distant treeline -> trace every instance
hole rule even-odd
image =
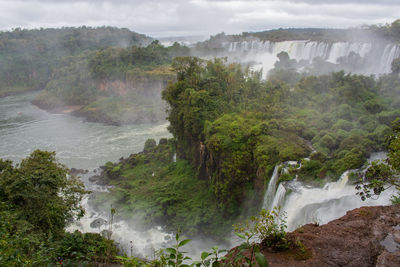
[[[72,28],[26,30],[17,28],[12,31],[0,33],[0,96],[15,93],[19,91],[26,91],[34,89],[42,89],[52,77],[56,68],[61,59],[84,52],[82,51],[101,49],[111,46],[126,47],[134,45],[140,46],[149,44],[152,39],[144,35],[133,32],[127,29],[120,29],[112,27],[104,27],[94,28],[82,26],[84,27]]]

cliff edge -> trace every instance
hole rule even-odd
[[[327,224],[319,226],[315,224],[308,224],[301,227],[287,235],[288,239],[299,242],[300,241],[304,245],[306,252],[301,255],[304,257],[299,257],[299,251],[288,250],[281,252],[274,252],[261,244],[261,251],[265,256],[270,267],[273,266],[400,266],[400,205],[394,205],[391,206],[363,207],[350,211],[344,216]]]

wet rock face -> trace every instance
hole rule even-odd
[[[80,169],[72,168],[71,167],[70,171],[72,175],[75,175],[86,174],[90,171],[88,170]]]
[[[399,241],[400,229],[400,205],[394,205],[391,206],[364,207],[350,211],[344,216],[327,224],[320,226],[313,224],[307,224],[288,234],[288,238],[295,240],[299,240],[311,251],[311,257],[305,260],[297,260],[294,254],[289,251],[276,253],[272,252],[267,248],[263,246],[262,251],[268,261],[269,266],[381,266],[400,266],[400,245]]]
[[[90,227],[93,228],[100,228],[102,226],[107,224],[107,221],[101,218],[98,218],[94,220],[90,223]]]

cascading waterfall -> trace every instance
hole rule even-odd
[[[274,207],[281,206],[283,205],[284,199],[287,191],[285,187],[284,187],[282,183],[280,183],[273,199],[272,204],[267,208],[270,210],[272,210]]]
[[[293,166],[297,164],[297,162],[295,161],[289,161],[275,166],[274,170],[269,182],[267,190],[264,196],[264,200],[262,208],[265,209],[271,210],[273,207],[282,205],[286,194],[286,188],[281,184],[279,184],[278,188],[276,188],[279,176],[280,176],[279,170],[282,166],[283,170],[283,174],[288,172],[288,166]]]
[[[348,211],[363,206],[390,205],[390,199],[394,192],[394,188],[386,190],[380,195],[378,199],[368,199],[364,202],[356,193],[355,185],[348,185],[349,175],[353,172],[359,170],[349,170],[343,173],[338,181],[334,182],[328,183],[322,188],[315,188],[307,186],[296,180],[290,182],[280,183],[275,194],[276,182],[279,178],[279,173],[274,171],[274,175],[270,178],[275,180],[275,187],[272,187],[271,190],[267,190],[266,194],[270,193],[272,195],[264,197],[263,207],[270,210],[276,206],[281,206],[281,210],[287,214],[287,220],[288,230],[291,231],[302,225],[313,222],[323,224],[327,223],[344,215]],[[386,157],[385,153],[380,152],[378,153],[373,153],[368,161],[369,162],[381,159]],[[288,195],[287,191],[289,187],[291,191]]]
[[[331,63],[337,63],[338,58],[349,55],[352,52],[357,53],[368,63],[362,73],[367,74],[381,74],[391,72],[391,62],[396,58],[400,57],[400,46],[395,44],[389,44],[353,42],[339,42],[331,43],[301,40],[276,42],[254,40],[250,41],[228,42],[222,44],[222,46],[229,56],[233,56],[236,61],[238,59],[247,62],[259,62],[254,67],[255,70],[263,69],[264,72],[268,72],[273,66],[277,59],[276,55],[283,51],[287,52],[292,59],[301,60],[305,60],[311,62],[315,57],[319,57]],[[379,58],[378,62],[375,61]]]
[[[385,48],[382,55],[379,66],[379,73],[389,73],[391,70],[391,64],[394,59],[400,57],[400,46],[398,45],[390,44],[385,47]]]
[[[278,177],[279,177],[278,172],[280,165],[276,165],[274,169],[273,173],[270,179],[267,190],[264,196],[264,200],[262,208],[264,209],[268,209],[273,202],[273,201],[275,197],[276,185]]]

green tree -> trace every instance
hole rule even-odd
[[[55,158],[55,152],[50,152],[35,150],[32,154],[14,166],[11,161],[5,161],[0,159],[0,200],[8,203],[20,210],[24,220],[28,221],[33,227],[48,236],[61,236],[65,227],[69,220],[83,216],[84,210],[81,205],[81,201],[84,195],[89,192],[84,190],[84,185],[77,177],[69,175],[69,170],[63,165],[57,162]]]
[[[366,174],[366,178],[370,181],[361,185],[357,185],[356,189],[361,190],[356,194],[360,195],[362,200],[375,196],[379,196],[383,191],[389,188],[394,186],[397,191],[397,196],[395,195],[393,196],[392,201],[394,203],[400,203],[400,182],[399,178],[400,170],[400,119],[397,119],[393,124],[392,128],[393,132],[388,138],[387,144],[388,152],[388,165],[381,163],[372,163],[372,166],[368,170]]]

